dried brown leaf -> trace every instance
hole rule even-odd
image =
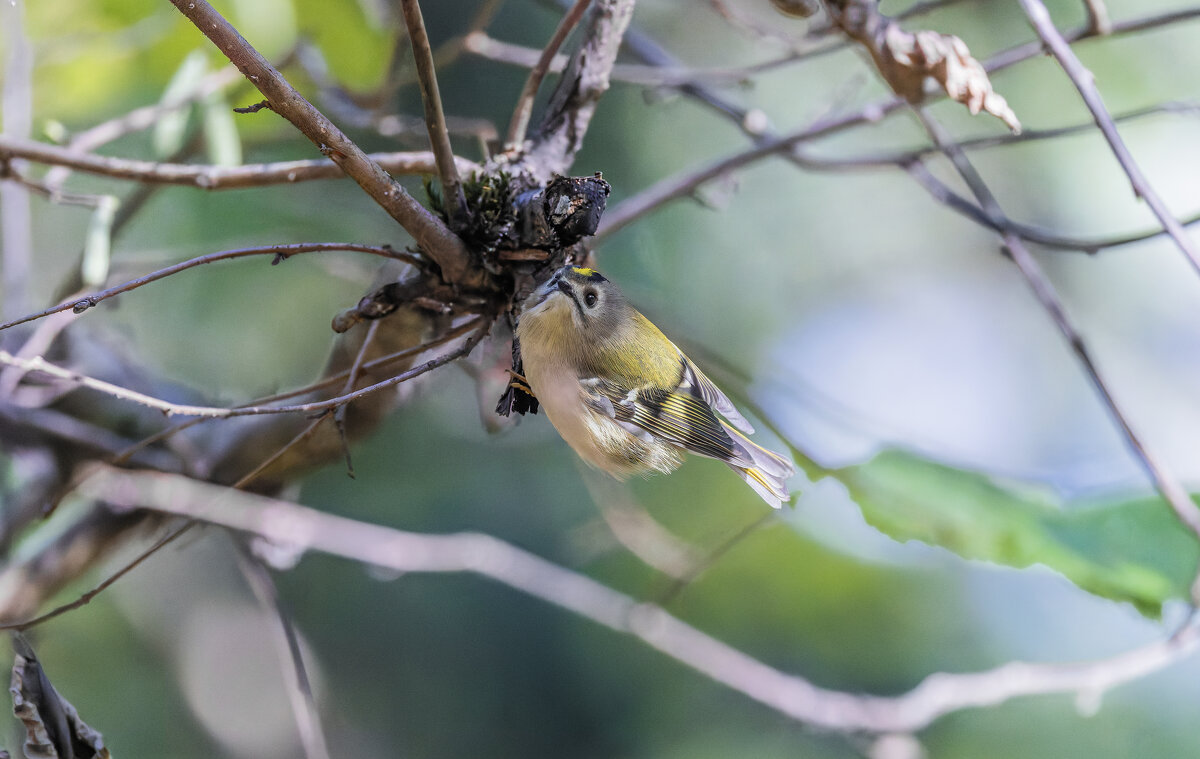
[[[15,654],[10,689],[13,700],[15,716],[23,723],[26,733],[24,752],[31,759],[109,759],[110,753],[103,743],[102,735],[82,721],[74,707],[55,690],[25,638],[17,636],[14,640]]]
[[[1000,119],[1015,133],[1020,133],[1021,125],[1016,115],[1003,97],[994,91],[986,70],[971,54],[964,41],[953,35],[944,35],[934,31],[924,30],[913,33],[902,30],[897,22],[888,21],[878,38],[877,50],[871,51],[881,72],[896,92],[913,103],[924,98],[924,79],[929,76],[939,83],[950,98],[965,105],[973,115],[984,111]]]
[[[984,111],[999,118],[1015,133],[1020,133],[1021,125],[1015,113],[1003,97],[994,91],[986,70],[972,55],[966,43],[958,37],[929,30],[910,32],[903,30],[897,21],[879,12],[877,0],[830,0],[827,5],[831,19],[847,36],[863,45],[871,55],[877,68],[894,91],[911,102],[918,103],[924,99],[926,78],[933,78],[952,99],[967,106],[972,115]]]

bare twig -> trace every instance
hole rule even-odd
[[[768,130],[747,129],[747,110],[733,103],[701,82],[694,80],[680,89],[736,122],[754,142],[753,147],[689,172],[668,177],[624,201],[606,213],[596,237],[598,241],[669,201],[691,195],[699,186],[763,158],[778,155],[803,169],[814,170],[845,170],[857,168],[855,159],[831,159],[811,156],[799,151],[802,144],[859,126],[877,122],[902,108],[905,103],[900,97],[871,103],[852,113],[826,118],[789,134],[777,135]],[[1010,228],[1027,241],[1050,247],[1091,253],[1099,250],[1143,241],[1164,233],[1160,230],[1132,233],[1105,238],[1077,238],[1010,221]],[[981,208],[955,193],[937,179],[917,160],[901,165],[941,202],[977,223],[999,231]],[[1114,23],[1113,35],[1141,32],[1200,16],[1199,8],[1147,16]],[[674,67],[678,63],[650,38],[632,28],[627,36],[629,47],[644,60],[659,66]],[[1040,44],[1025,44],[1001,52],[985,63],[985,69],[991,72],[1041,54]],[[1082,40],[1092,35],[1085,28],[1069,34],[1071,39]],[[996,140],[1020,140],[1021,136],[1007,135]],[[1200,214],[1195,214],[1186,223],[1200,222]],[[877,157],[864,157],[865,164]],[[925,155],[924,150],[911,157]],[[979,141],[987,145],[987,137]]]
[[[418,0],[400,0],[413,52],[424,109],[426,126],[431,146],[437,164],[443,200],[452,224],[457,226],[465,223],[468,210],[461,182],[455,162],[439,91],[432,51],[420,8]]]
[[[415,356],[459,338],[484,324],[484,317],[478,317],[446,332],[438,337],[413,347],[389,354],[364,363],[360,367],[363,372],[380,369],[398,361]],[[169,427],[120,451],[110,463],[116,466],[123,463],[139,452],[193,426],[208,421],[211,417],[196,417]],[[259,398],[244,405],[255,406],[305,395],[346,382],[352,373],[348,370],[309,385],[289,391]],[[286,450],[287,445],[281,451],[240,479],[234,486],[243,488],[276,460],[279,454]],[[323,414],[317,421],[324,418]]]
[[[506,138],[506,147],[516,147],[523,142],[532,112],[535,96],[560,47],[581,19],[591,0],[575,0],[574,4],[568,9],[531,69],[520,94],[509,125]]]
[[[1112,23],[1107,10],[1105,0],[1083,0],[1088,16],[1089,31],[1094,34],[1100,36],[1106,35],[1112,33]]]
[[[286,690],[306,759],[328,759],[330,755],[324,733],[321,727],[320,717],[298,637],[290,615],[285,607],[269,570],[263,563],[252,555],[248,546],[235,538],[235,550],[241,572],[259,603],[278,623],[278,635],[274,636],[281,661],[281,667],[287,686]]]
[[[400,374],[350,393],[326,400],[302,404],[271,406],[216,407],[180,404],[176,404],[51,364],[40,357],[21,359],[0,349],[0,364],[15,366],[29,372],[38,372],[121,399],[159,410],[166,416],[190,416],[214,418],[229,418],[242,416],[299,413],[309,414],[333,409],[367,395],[405,382],[468,354],[484,336],[490,324],[486,324],[457,348]]]
[[[92,589],[73,601],[62,605],[37,617],[23,621],[0,624],[0,630],[12,630],[23,631],[39,625],[54,618],[87,605],[90,601],[162,548],[179,538],[197,523],[190,519],[183,524],[170,531],[148,548]]]
[[[21,158],[44,164],[64,167],[113,178],[148,183],[192,186],[204,190],[233,189],[346,177],[345,171],[329,158],[243,165],[234,167],[167,163],[109,157],[34,141],[0,136],[0,161],[13,158]],[[427,151],[375,153],[365,156],[392,174],[428,174],[437,170],[433,154]],[[462,171],[476,171],[479,165],[462,158],[455,158]]]
[[[816,727],[847,732],[889,733],[919,731],[940,717],[961,710],[995,705],[1019,696],[1068,692],[1095,697],[1114,687],[1181,661],[1200,647],[1200,626],[1193,620],[1174,635],[1106,659],[1062,664],[1013,662],[980,673],[934,673],[909,692],[891,698],[823,689],[800,677],[777,670],[683,622],[656,605],[641,603],[600,583],[489,535],[474,533],[431,535],[402,531],[351,520],[271,498],[232,491],[179,476],[106,469],[85,483],[83,493],[128,507],[138,507],[176,514],[246,532],[297,550],[315,550],[399,572],[470,572],[482,575],[639,640],[683,664],[787,716]]]
[[[1109,144],[1113,153],[1129,178],[1136,195],[1145,200],[1156,217],[1196,271],[1200,274],[1200,250],[1170,211],[1145,176],[1124,143],[1095,85],[1092,73],[1084,67],[1053,23],[1045,6],[1040,0],[1021,0],[1021,4],[1039,36],[1043,40],[1080,93]]]
[[[658,66],[623,63],[615,63],[610,71],[612,80],[630,84],[654,87],[677,87],[694,81],[715,84],[736,84],[749,81],[753,75],[794,63],[844,46],[838,45],[812,51],[804,56],[794,53],[789,53],[757,63],[739,67],[716,67]],[[487,60],[525,68],[534,68],[542,55],[538,49],[497,40],[481,30],[464,36],[462,45],[465,51]],[[562,72],[568,61],[567,56],[561,54],[553,56],[548,70],[555,73]]]
[[[420,265],[421,261],[410,254],[386,247],[347,243],[293,243],[232,250],[209,254],[184,261],[108,289],[80,297],[14,320],[0,324],[0,331],[57,313],[69,310],[81,313],[110,298],[191,268],[219,261],[259,255],[274,255],[276,263],[296,255],[317,252],[349,251],[360,252]]]
[[[704,552],[696,558],[683,574],[674,577],[666,589],[658,595],[654,602],[661,606],[666,606],[682,592],[744,540],[775,520],[777,514],[770,510],[727,537],[716,546]]]
[[[967,151],[984,150],[1083,134],[1095,129],[1095,121],[1090,121],[1061,127],[1038,130],[1025,130],[1018,134],[1011,133],[956,140],[958,146]],[[907,150],[870,154],[863,154],[840,158],[831,158],[808,156],[807,160],[814,164],[822,164],[832,168],[899,168],[928,155],[942,152],[938,147],[929,144]],[[1187,101],[1161,103],[1112,116],[1115,123],[1123,123],[1166,114],[1200,115],[1200,102]]]
[[[995,225],[1003,232],[1004,245],[1035,296],[1066,340],[1121,432],[1129,449],[1178,518],[1196,537],[1200,540],[1200,511],[1180,482],[1134,429],[1111,391],[1078,330],[1074,325],[1053,285],[1017,234],[1008,228],[1008,222],[994,196],[963,151],[934,119],[917,106],[914,111],[933,140],[945,153]],[[1192,587],[1193,603],[1200,603],[1200,574]]]
[[[694,171],[677,173],[660,181],[608,211],[602,219],[600,228],[594,238],[599,241],[667,202],[690,194],[701,185],[768,156],[779,155],[804,168],[809,167],[804,157],[793,150],[799,145],[842,130],[847,126],[848,118],[835,118],[823,120],[789,134],[781,136],[758,135],[754,138],[756,145]],[[898,100],[895,107],[901,107]]]
[[[581,146],[597,104],[610,85],[610,73],[633,13],[633,0],[593,0],[587,15],[587,21],[580,45],[575,51],[547,104],[545,113],[533,135],[521,160],[521,166],[541,182],[547,181],[555,174],[566,174]]]
[[[327,410],[319,415],[289,441],[239,479],[232,487],[239,489],[245,489],[278,461],[295,448],[312,437],[323,422],[332,416],[337,421],[335,414],[342,414],[349,404],[339,407],[331,412]],[[358,351],[352,366],[345,374],[345,382],[341,391],[342,396],[353,390],[364,367],[364,359],[377,331],[380,321],[373,321]],[[339,422],[338,431],[349,467],[349,452],[345,436]],[[289,397],[313,391],[317,386],[312,386],[287,394]],[[402,352],[414,356],[421,351],[417,349],[410,349]],[[395,360],[394,355],[377,360],[382,365],[387,360]],[[339,378],[329,378],[321,385],[327,385]],[[430,347],[428,343],[417,347],[426,349]]]
[[[470,253],[461,239],[425,208],[299,93],[205,0],[171,0],[173,5],[213,42],[269,101],[273,111],[290,121],[317,146],[326,157],[330,158],[411,234],[423,251],[438,264],[445,279],[450,282],[464,282],[472,270]]]

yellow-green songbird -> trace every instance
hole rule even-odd
[[[592,268],[562,267],[525,302],[516,330],[525,381],[562,437],[588,464],[619,478],[653,471],[670,472],[680,465],[685,451],[724,461],[775,509],[790,498],[785,481],[796,471],[789,460],[754,443],[745,436],[754,430],[725,396],[661,331],[628,303],[618,287]]]

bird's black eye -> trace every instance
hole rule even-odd
[[[598,300],[598,295],[596,291],[590,289],[584,292],[584,301],[586,306],[590,308],[594,307]]]

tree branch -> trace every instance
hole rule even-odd
[[[1145,200],[1156,217],[1195,270],[1200,274],[1200,250],[1170,211],[1145,176],[1124,143],[1095,85],[1092,73],[1084,67],[1053,23],[1045,6],[1040,0],[1020,0],[1022,6],[1039,36],[1049,49],[1081,95],[1114,154],[1130,181],[1136,196]],[[1100,27],[1093,15],[1093,27]]]
[[[327,179],[343,178],[347,175],[338,164],[329,159],[316,159],[241,165],[233,167],[158,162],[110,157],[30,140],[24,140],[0,136],[0,161],[19,158],[43,164],[66,167],[93,174],[152,184],[186,185],[205,190],[224,190]],[[429,151],[373,153],[365,156],[392,174],[428,174],[437,171],[433,154]],[[456,157],[457,164],[464,171],[478,171],[478,165],[466,159]]]
[[[424,23],[418,0],[400,0],[414,56],[425,115],[425,123],[433,153],[435,157],[444,201],[452,224],[459,228],[464,224],[468,211],[463,190],[456,166],[443,111],[431,46]]]
[[[325,400],[310,403],[274,406],[215,407],[174,403],[75,372],[47,362],[40,356],[27,359],[18,357],[0,349],[0,364],[17,367],[27,372],[40,373],[118,398],[161,411],[165,416],[189,416],[215,418],[295,413],[308,414],[336,408],[370,394],[402,383],[468,354],[486,334],[491,322],[485,321],[480,328],[457,348],[397,375],[352,392]]]
[[[423,262],[410,254],[385,247],[346,243],[293,243],[232,250],[204,255],[181,262],[108,289],[76,298],[41,311],[0,324],[0,331],[57,313],[69,310],[81,313],[114,296],[128,292],[150,283],[173,275],[188,269],[214,262],[259,255],[270,255],[274,257],[273,264],[279,263],[295,255],[317,252],[349,251],[362,252],[419,266]]]
[[[599,99],[609,87],[611,70],[633,13],[634,0],[595,0],[590,9],[587,27],[580,45],[574,52],[547,105],[546,112],[521,161],[522,168],[529,171],[541,182],[548,181],[553,175],[567,173],[583,140]]]
[[[995,197],[962,150],[936,121],[918,106],[914,111],[935,144],[943,150],[991,220],[1002,232],[1005,247],[1035,296],[1063,336],[1121,432],[1128,447],[1156,489],[1173,510],[1180,522],[1200,540],[1200,510],[1180,482],[1134,429],[1100,371],[1079,331],[1074,325],[1052,283],[1016,233],[1008,228],[1008,222]],[[1192,601],[1194,605],[1200,604],[1200,573],[1192,585]]]
[[[223,488],[176,475],[104,469],[83,483],[82,493],[127,508],[145,508],[178,515],[252,534],[297,551],[314,550],[399,572],[468,572],[479,574],[639,640],[684,665],[787,716],[813,726],[842,732],[907,733],[923,729],[940,717],[961,710],[995,705],[1019,696],[1067,692],[1095,697],[1114,687],[1180,661],[1200,647],[1200,626],[1193,619],[1174,635],[1107,659],[1062,664],[1014,662],[976,673],[938,673],[929,676],[911,691],[894,697],[861,695],[821,688],[803,678],[780,671],[704,633],[653,604],[641,603],[584,575],[572,571],[494,537],[478,533],[428,535],[387,528],[317,511],[292,503]]]
[[[537,91],[545,75],[548,71],[559,49],[570,33],[580,21],[591,0],[575,0],[556,28],[550,40],[540,54],[531,69],[517,101],[506,136],[506,147],[517,147],[524,140]]]
[[[461,239],[425,208],[299,93],[205,0],[171,0],[172,4],[191,21],[223,52],[267,99],[273,111],[287,119],[315,144],[326,157],[330,158],[411,234],[422,250],[441,268],[443,277],[450,283],[462,282],[473,269],[470,253]]]

